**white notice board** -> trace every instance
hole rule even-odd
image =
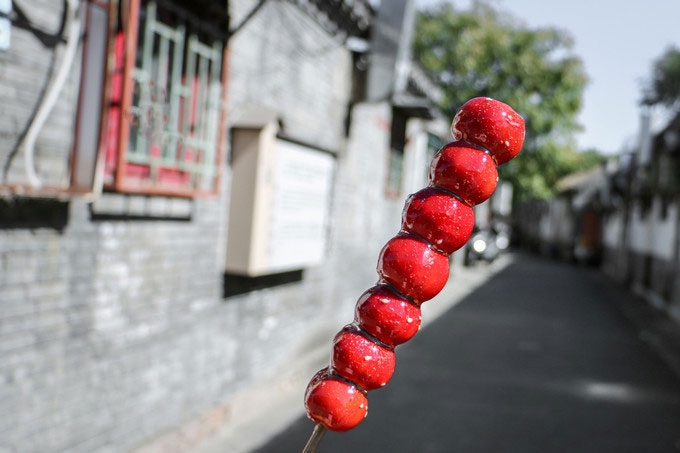
[[[333,182],[336,160],[331,154],[293,142],[277,139],[275,160],[273,168],[273,181],[274,193],[272,199],[270,225],[267,251],[269,272],[277,272],[302,268],[319,264],[324,258],[327,246],[329,220]]]

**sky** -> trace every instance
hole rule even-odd
[[[567,31],[574,40],[573,53],[582,59],[589,81],[584,93],[584,103],[578,120],[585,130],[576,136],[579,149],[595,148],[606,154],[617,154],[624,146],[635,143],[639,129],[640,111],[638,104],[642,91],[642,83],[651,76],[653,63],[671,44],[680,49],[680,0],[553,0],[489,0],[496,9],[508,12],[531,28],[551,26]],[[449,0],[458,8],[465,9],[470,5],[470,0]],[[418,7],[439,3],[439,0],[415,0]]]

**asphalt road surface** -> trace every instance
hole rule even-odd
[[[369,392],[369,415],[358,427],[345,433],[327,432],[320,445],[318,453],[345,452],[462,452],[544,452],[627,452],[644,453],[680,451],[680,377],[645,339],[644,330],[622,313],[633,313],[642,302],[594,270],[520,254],[514,263],[417,334],[411,341],[398,347],[396,372],[385,388]],[[301,452],[315,425],[302,417],[260,449],[256,453]]]

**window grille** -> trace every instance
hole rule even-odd
[[[153,193],[188,196],[215,192],[220,158],[221,125],[223,110],[223,43],[217,39],[211,44],[204,43],[191,29],[196,27],[180,14],[163,10],[155,2],[149,1],[139,10],[138,33],[120,31],[116,38],[114,49],[115,70],[112,79],[105,171],[105,185],[116,190],[126,192]],[[124,44],[139,37],[135,47]],[[130,49],[134,49],[134,55],[130,55]]]

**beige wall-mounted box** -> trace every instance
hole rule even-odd
[[[327,245],[329,217],[336,160],[333,154],[279,136],[279,123],[275,117],[259,113],[258,119],[237,123],[232,130],[232,182],[227,241],[226,272],[253,277],[301,269],[319,264],[325,257]]]

